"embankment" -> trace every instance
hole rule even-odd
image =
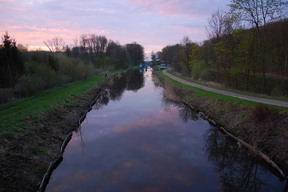
[[[278,110],[273,107],[266,105],[248,102],[243,102],[238,99],[234,99],[214,93],[207,92],[184,85],[171,79],[166,76],[161,75],[160,79],[165,88],[166,89],[173,90],[176,95],[181,98],[181,100],[203,114],[204,117],[216,124],[231,136],[237,139],[239,146],[246,147],[256,155],[260,155],[267,162],[272,166],[279,168],[278,172],[286,177],[288,174],[288,152],[287,148],[288,134],[288,110]]]
[[[14,191],[20,191],[24,192],[41,191],[45,189],[45,181],[43,179],[44,174],[49,179],[49,173],[47,170],[55,165],[50,163],[60,161],[64,150],[63,142],[71,132],[77,130],[79,127],[79,121],[84,118],[86,113],[90,110],[96,98],[100,97],[103,93],[103,89],[106,85],[113,77],[111,77],[100,83],[96,82],[84,91],[75,95],[71,95],[63,102],[58,103],[53,107],[48,110],[41,111],[38,115],[28,116],[21,122],[21,128],[13,132],[6,131],[0,132],[0,139],[1,143],[0,152],[0,179],[1,183],[0,187],[0,191]],[[39,191],[40,183],[42,188]]]

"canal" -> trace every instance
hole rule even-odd
[[[73,136],[65,151],[62,162],[54,172],[46,189],[47,192],[54,192],[58,191],[65,192],[81,191],[94,192],[180,192],[215,192],[233,191],[258,192],[283,192],[286,184],[286,180],[281,180],[261,161],[247,152],[221,133],[218,128],[214,127],[189,108],[184,105],[166,100],[163,94],[163,89],[155,84],[152,77],[152,69],[145,72],[139,71],[132,71],[118,76],[109,90],[107,97],[103,97],[94,105],[92,110],[87,115],[86,119],[82,122],[81,127]]]

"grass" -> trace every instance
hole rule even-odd
[[[207,91],[181,83],[175,80],[170,78],[171,77],[165,76],[162,72],[160,73],[162,77],[170,81],[173,85],[181,87],[194,91],[194,94],[189,97],[189,100],[193,100],[193,99],[198,97],[205,96],[218,101],[224,100],[224,101],[235,104],[238,104],[250,107],[254,107],[258,105],[259,105],[259,103],[251,101],[241,99],[216,93]],[[279,111],[288,111],[288,109],[284,107],[270,105],[262,104],[270,108],[275,109]]]
[[[61,107],[61,104],[66,103],[70,103],[74,102],[68,99],[72,96],[76,96],[87,90],[105,79],[105,73],[96,75],[87,79],[67,84],[40,92],[30,97],[22,98],[9,103],[0,105],[0,133],[3,132],[14,135],[18,131],[23,129],[26,123],[25,119],[30,118],[41,118],[41,112],[46,111],[55,107]],[[121,72],[134,69],[138,67],[132,67],[125,69],[112,71],[107,73],[109,76]]]
[[[23,123],[25,123],[24,119],[29,117],[35,118],[39,117],[42,111],[48,110],[54,107],[56,107],[62,103],[69,102],[69,97],[79,95],[83,91],[88,89],[94,85],[100,82],[104,79],[104,73],[87,79],[72,83],[64,85],[59,87],[46,90],[39,93],[33,96],[16,100],[16,101],[6,104],[0,105],[0,132],[12,132],[16,131],[23,126]]]
[[[190,82],[205,86],[218,89],[221,90],[227,91],[239,94],[250,96],[264,98],[268,99],[272,99],[279,100],[288,101],[288,98],[286,97],[269,96],[267,95],[259,94],[251,92],[243,91],[229,88],[225,87],[222,87],[214,85],[209,84],[202,81],[200,81],[194,80],[190,78],[184,77],[173,72],[169,71],[170,74],[172,74],[177,77],[185,80]]]

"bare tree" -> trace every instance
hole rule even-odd
[[[245,21],[252,23],[259,33],[260,33],[260,29],[261,25],[265,29],[267,23],[273,21],[280,19],[283,15],[282,14],[286,7],[287,10],[287,8],[288,2],[284,2],[283,0],[231,0],[231,4],[229,4],[231,12],[235,15],[239,16]]]
[[[51,40],[44,41],[44,43],[51,52],[55,52],[62,51],[64,49],[65,45],[65,44],[64,40],[60,37],[55,37]]]
[[[210,38],[218,38],[224,35],[231,34],[236,29],[240,27],[239,21],[237,16],[223,12],[223,11],[219,9],[212,13],[212,14],[210,18],[208,18],[208,25],[206,28],[207,33],[208,33]]]
[[[80,44],[81,48],[85,53],[89,53],[90,55],[95,54],[98,56],[102,57],[104,54],[106,50],[108,43],[108,41],[106,37],[104,36],[98,36],[94,34],[82,34],[80,38]]]
[[[212,13],[212,14],[210,18],[208,18],[208,27],[207,25],[206,30],[208,33],[210,38],[219,38],[223,33],[225,26],[225,16],[224,12],[219,9]]]

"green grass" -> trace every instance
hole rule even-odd
[[[90,78],[55,88],[49,89],[41,92],[33,96],[16,100],[16,101],[6,104],[0,105],[0,132],[5,131],[12,132],[17,130],[22,127],[23,123],[25,123],[24,119],[28,117],[37,118],[41,112],[41,111],[48,110],[61,104],[61,103],[70,102],[69,99],[70,96],[76,96],[82,93],[81,92],[90,88],[94,85],[100,82],[104,79],[104,74],[98,75]]]
[[[161,72],[161,76],[166,79],[174,85],[177,86],[194,91],[194,94],[189,97],[190,100],[194,100],[193,99],[198,97],[205,96],[215,100],[220,101],[222,100],[227,102],[230,103],[242,105],[250,107],[255,107],[253,106],[259,105],[259,103],[251,101],[241,99],[216,93],[207,91],[181,83],[165,75]],[[270,105],[262,104],[270,108],[275,109],[279,111],[288,111],[288,109],[284,107]]]
[[[194,80],[190,78],[184,77],[173,72],[169,71],[170,74],[172,74],[177,77],[185,80],[190,82],[205,86],[218,89],[221,90],[227,91],[239,94],[250,96],[264,98],[268,99],[272,99],[279,100],[288,101],[288,98],[286,97],[281,97],[271,96],[250,92],[238,90],[225,87],[221,87],[219,86],[213,85],[200,81]]]

